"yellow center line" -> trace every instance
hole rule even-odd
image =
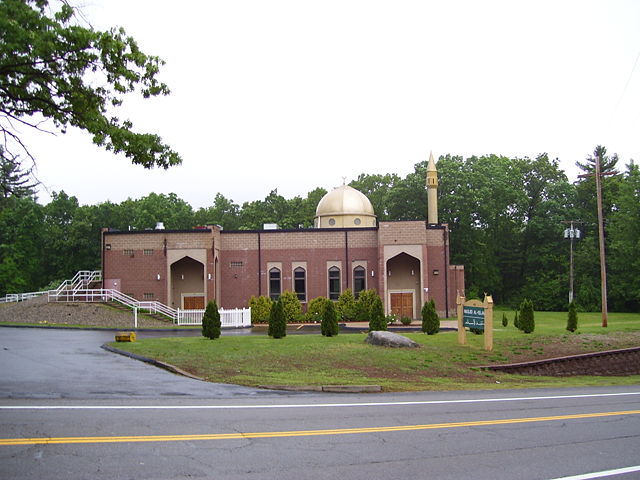
[[[222,440],[311,436],[358,434],[406,431],[500,425],[580,419],[640,414],[640,410],[591,413],[540,417],[534,417],[460,422],[417,425],[333,429],[263,432],[174,435],[128,436],[58,437],[26,438],[12,438],[0,439],[0,446],[55,444],[104,443],[143,442],[196,441],[207,440]]]

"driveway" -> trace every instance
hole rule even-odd
[[[108,352],[100,348],[101,344],[114,340],[114,332],[74,330],[19,328],[4,328],[0,329],[0,398],[39,398],[43,399],[60,398],[154,398],[171,397],[194,398],[223,398],[277,395],[275,392],[224,384],[215,384],[186,378],[120,355]]]

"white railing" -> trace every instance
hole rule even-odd
[[[114,301],[132,309],[137,321],[137,314],[143,310],[153,314],[160,314],[169,318],[178,325],[201,325],[204,310],[177,310],[156,301],[139,301],[115,289],[88,289],[87,287],[93,282],[102,280],[102,271],[78,271],[73,279],[64,281],[59,287],[54,290],[16,294],[11,294],[0,298],[0,303],[24,301],[38,296],[47,295],[49,301],[76,302],[103,302]],[[221,327],[239,328],[251,326],[251,312],[249,307],[244,309],[219,309],[221,320]]]
[[[4,297],[0,297],[0,303],[4,303],[19,302],[24,301],[40,296],[45,295],[49,293],[49,291],[40,291],[36,292],[32,292],[17,294],[9,294]]]
[[[251,327],[251,312],[250,308],[245,308],[243,309],[219,309],[221,324],[221,328],[232,328]],[[201,325],[205,309],[193,310],[185,310],[177,309],[176,323],[179,325]]]

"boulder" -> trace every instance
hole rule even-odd
[[[365,339],[365,343],[373,345],[402,348],[402,347],[409,348],[415,348],[420,346],[419,344],[408,338],[401,335],[386,331],[370,331]]]

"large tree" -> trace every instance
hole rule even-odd
[[[4,146],[4,155],[17,155],[21,149],[30,157],[29,149],[21,137],[19,129],[22,125],[44,130],[42,119],[51,121],[54,127],[64,133],[69,126],[84,130],[92,135],[94,143],[116,153],[122,153],[134,163],[148,168],[159,166],[166,168],[181,163],[181,158],[155,134],[134,132],[131,121],[118,118],[115,114],[126,93],[137,91],[145,98],[169,93],[167,86],[156,78],[163,61],[159,58],[142,52],[133,38],[128,36],[122,28],[98,31],[77,21],[76,10],[65,1],[53,4],[46,0],[1,0],[0,5],[0,138]]]

